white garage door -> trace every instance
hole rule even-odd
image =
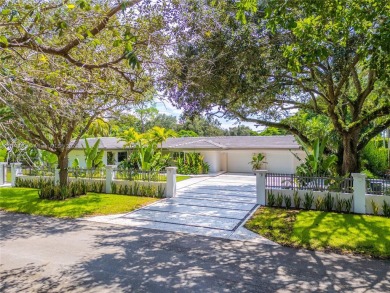
[[[252,173],[252,167],[249,163],[252,159],[253,153],[264,153],[266,157],[265,160],[267,163],[264,167],[268,172],[275,173],[279,173],[288,174],[295,173],[294,157],[289,150],[261,150],[257,151],[250,150],[246,151],[228,151],[228,172],[239,173]]]
[[[228,152],[228,172],[239,173],[248,173],[252,172],[252,168],[250,162],[252,158],[253,152],[249,151],[244,152],[240,151],[234,152],[236,151],[230,151],[232,152]]]

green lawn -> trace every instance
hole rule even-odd
[[[343,253],[352,253],[365,255],[382,258],[390,258],[390,219],[383,217],[367,215],[343,214],[315,211],[301,211],[261,207],[247,223],[246,227],[250,230],[266,237],[271,240],[287,246],[300,247],[316,250],[328,250]]]
[[[184,175],[177,175],[176,178],[176,182],[179,182],[190,178],[190,176]]]
[[[120,195],[106,194],[88,193],[87,195],[62,201],[43,200],[38,198],[38,192],[36,189],[24,188],[0,188],[0,209],[8,211],[38,215],[49,216],[72,218],[76,218],[85,216],[89,216],[113,214],[129,212],[142,206],[158,200],[154,198]]]

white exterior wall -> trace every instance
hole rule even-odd
[[[211,173],[215,173],[221,171],[221,152],[219,151],[203,151],[201,152],[200,152],[203,157],[204,155],[204,161],[208,163],[210,166],[209,172]]]
[[[83,150],[73,150],[69,153],[68,158],[68,166],[71,167],[73,162],[77,157],[79,161],[79,163],[80,168],[86,168],[86,164],[84,152]]]
[[[265,154],[265,162],[268,163],[263,165],[263,169],[267,170],[271,173],[286,173],[288,174],[295,173],[296,167],[302,163],[288,150],[260,150],[232,150],[227,152],[228,156],[227,171],[235,173],[252,173],[252,166],[250,163],[252,159],[253,154],[261,153]],[[293,152],[297,154],[302,158],[305,156],[303,151],[298,150]]]
[[[240,151],[230,150],[232,151],[227,151],[227,170],[228,172],[237,173],[248,173],[252,172],[252,169],[251,164],[249,164],[255,151],[249,150],[244,150]]]

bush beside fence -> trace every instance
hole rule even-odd
[[[170,172],[169,179],[167,173],[151,171],[140,171],[115,169],[115,166],[107,166],[104,170],[100,169],[86,170],[88,169],[72,169],[69,174],[68,183],[83,182],[88,186],[88,191],[92,192],[107,193],[113,193],[131,195],[159,197],[170,196],[174,196],[176,188],[176,172]],[[23,168],[19,166],[14,170],[15,181],[12,186],[38,188],[48,182],[53,182],[54,186],[59,174],[58,170]],[[167,189],[171,189],[167,194]],[[171,167],[166,169],[173,169]]]
[[[316,210],[325,210],[339,212],[353,212],[353,203],[351,208],[349,211],[345,206],[349,200],[353,202],[353,193],[348,193],[326,192],[316,191],[298,190],[298,191],[279,189],[266,189],[266,206],[282,207],[286,208],[286,198],[287,200],[287,205],[291,201],[289,208],[307,209]],[[390,198],[385,196],[380,196],[365,194],[365,201],[366,213],[369,214],[387,215],[383,208],[386,205],[385,202],[390,205]],[[332,199],[332,208],[329,210],[325,207],[326,199],[329,195]],[[305,207],[305,197],[309,196],[313,197],[310,206],[311,207]],[[298,208],[294,203],[294,199],[300,203]],[[377,206],[377,210],[374,214],[373,206]],[[296,199],[297,195],[301,199]]]
[[[367,180],[365,174],[356,173],[352,174],[352,178],[309,177],[304,177],[293,174],[277,174],[269,173],[265,170],[255,170],[256,178],[256,189],[257,203],[261,205],[267,205],[285,207],[294,207],[294,203],[297,202],[301,205],[305,202],[306,209],[315,209],[344,212],[351,212],[363,214],[378,214],[388,216],[390,215],[390,197],[388,196],[390,184],[389,179]]]

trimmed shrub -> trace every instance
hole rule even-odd
[[[67,185],[69,186],[64,186],[62,187],[53,185],[51,182],[44,185],[38,190],[38,195],[40,199],[55,200],[64,200],[68,198],[76,197],[87,194],[87,187],[85,182],[83,181],[74,181],[76,182],[71,182]]]
[[[386,217],[390,217],[390,206],[387,202],[387,201],[384,200],[383,203],[382,207],[383,211],[383,215]]]
[[[343,211],[344,207],[344,200],[338,195],[336,195],[335,206],[335,211],[341,213]]]
[[[379,211],[379,205],[373,200],[371,200],[371,204],[373,212],[374,215],[378,215]]]
[[[278,194],[276,198],[276,199],[275,203],[278,208],[281,208],[283,204],[283,198],[282,194]]]
[[[116,194],[117,192],[117,184],[113,182],[111,182],[111,190],[112,194]]]
[[[323,210],[324,208],[324,204],[325,202],[323,197],[318,196],[315,200],[315,209],[318,210]]]
[[[303,208],[306,210],[310,210],[313,204],[314,198],[313,194],[311,193],[313,192],[306,192],[304,196]]]
[[[324,210],[329,212],[333,210],[334,200],[334,199],[331,194],[329,191],[323,199],[323,203],[324,207],[323,205]]]
[[[301,202],[301,197],[299,196],[297,191],[295,191],[293,197],[294,207],[298,209],[300,208]]]
[[[271,207],[275,205],[275,196],[272,192],[268,192],[267,199],[267,204],[270,208]]]
[[[345,212],[349,213],[351,212],[353,200],[353,196],[352,195],[349,199],[345,199],[344,202]]]
[[[291,207],[291,205],[292,201],[290,196],[288,195],[284,195],[284,199],[285,207],[286,209],[290,209]]]

